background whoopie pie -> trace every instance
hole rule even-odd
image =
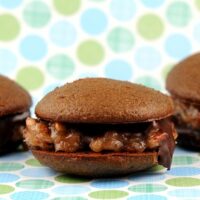
[[[146,169],[159,163],[165,167],[170,168],[175,143],[176,133],[173,125],[168,118],[173,112],[173,104],[170,97],[147,87],[123,81],[114,80],[103,78],[86,78],[65,85],[56,89],[45,96],[37,105],[35,111],[38,119],[28,118],[26,122],[26,129],[24,133],[25,140],[35,156],[41,163],[61,172],[72,174],[88,176],[97,176],[120,175]]]
[[[177,130],[179,134],[178,140],[178,144],[185,146],[190,147],[200,148],[200,77],[200,52],[187,58],[179,63],[172,69],[167,78],[166,86],[168,91],[170,92],[173,98],[175,106],[175,110],[174,121],[177,127]]]
[[[1,75],[0,76],[0,153],[3,153],[11,151],[15,149],[20,145],[23,139],[22,134],[22,132],[25,126],[25,120],[29,115],[29,109],[31,105],[31,98],[27,91],[26,91],[16,83],[8,78]]]

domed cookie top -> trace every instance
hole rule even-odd
[[[198,53],[187,58],[179,63],[172,69],[167,78],[166,86],[168,91],[173,95],[180,98],[184,98],[185,100],[189,100],[198,103],[200,103],[200,53]]]
[[[27,91],[26,92],[23,88],[13,81],[4,76],[0,75],[0,117],[7,115],[19,113],[27,111],[31,105],[32,101],[31,102],[31,98]]]
[[[164,118],[172,114],[173,110],[173,105],[171,98],[159,92],[141,85],[135,84],[128,82],[102,78],[87,78],[85,79],[81,79],[58,88],[46,95],[36,106],[36,115],[40,118],[47,120],[54,121],[89,123],[125,123],[149,121]]]

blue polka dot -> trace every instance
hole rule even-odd
[[[130,184],[126,181],[114,179],[101,179],[91,182],[91,186],[95,187],[96,188],[107,189],[111,189],[124,187],[129,185]]]
[[[136,6],[133,0],[112,0],[110,5],[110,9],[112,16],[121,21],[126,21],[132,19],[136,11]]]
[[[130,80],[132,77],[133,72],[132,71],[132,66],[131,68],[130,64],[123,60],[114,60],[112,61],[105,66],[105,76],[109,78],[117,79],[122,80]]]
[[[67,185],[69,186],[65,185],[67,186],[59,186],[55,187],[52,191],[57,194],[64,195],[74,195],[74,194],[78,195],[83,194],[91,190],[90,189],[90,188],[86,186],[76,185]]]
[[[159,52],[159,51],[152,47],[146,46],[147,47],[142,47],[137,50],[135,54],[135,61],[137,65],[143,69],[148,70],[153,70],[159,67],[161,63],[161,56]]]
[[[164,2],[164,0],[152,0],[154,1],[148,0],[142,0],[142,2],[146,7],[153,8],[157,8],[161,6]]]
[[[25,159],[29,157],[30,156],[30,152],[20,152],[16,153],[12,153],[5,155],[1,156],[1,161],[6,161],[4,162],[9,161],[13,161],[11,162],[16,161],[20,161]]]
[[[140,182],[151,182],[160,181],[165,179],[165,175],[162,173],[150,173],[146,172],[148,173],[138,173],[131,176],[129,176],[129,179],[133,181]]]
[[[50,92],[54,90],[54,89],[60,85],[61,84],[56,83],[58,84],[54,83],[52,84],[50,84],[45,87],[43,91],[43,95],[45,95]]]
[[[200,168],[190,167],[175,167],[173,168],[169,171],[167,173],[174,176],[190,176],[199,175],[200,173]]]
[[[42,168],[27,168],[23,170],[20,173],[24,176],[37,178],[35,177],[48,177],[56,175],[56,172],[52,170],[49,168],[44,167]]]
[[[27,36],[23,39],[22,40],[20,44],[20,51],[23,57],[31,61],[36,61],[42,59],[47,53],[47,45],[45,41],[42,37],[34,35],[30,35],[28,36]]]
[[[0,183],[6,183],[13,182],[19,179],[20,177],[14,174],[6,173],[0,173]]]
[[[180,188],[182,189],[177,189],[169,191],[168,194],[168,195],[178,198],[191,198],[195,197],[193,198],[197,197],[196,198],[200,196],[200,190],[198,189],[191,189],[187,188],[189,189],[184,189]]]
[[[153,89],[162,91],[163,87],[162,89],[160,82],[154,77],[148,76],[140,76],[142,77],[138,77],[135,81],[136,83],[144,85],[148,87],[153,88]]]
[[[167,198],[163,196],[157,195],[153,195],[145,194],[147,195],[142,195],[132,196],[127,199],[128,200],[167,200]]]
[[[0,0],[0,6],[4,7],[5,8],[12,9],[17,7],[21,4],[22,0]]]
[[[0,73],[3,74],[7,75],[11,73],[15,68],[17,64],[17,59],[14,53],[7,49],[0,49]]]
[[[18,192],[15,192],[15,193],[11,195],[11,199],[16,200],[37,200],[35,199],[40,200],[46,199],[50,196],[48,194],[44,192],[34,191],[22,191]]]
[[[186,37],[180,34],[173,34],[168,37],[165,42],[165,47],[166,51],[169,55],[170,56],[176,59],[182,59],[190,54],[191,52],[192,47],[189,39]]]
[[[88,9],[82,14],[81,19],[81,25],[84,31],[88,33],[89,34],[95,35],[99,34],[103,32],[107,26],[107,19],[105,13],[98,9]]]
[[[194,38],[199,44],[200,42],[200,36],[199,38],[200,34],[200,24],[198,24],[194,27],[193,36],[194,34]]]
[[[74,27],[71,23],[68,22],[63,20],[63,21],[56,22],[51,28],[50,31],[50,38],[54,44],[60,47],[67,47],[73,45],[76,40],[77,35],[76,31]]]

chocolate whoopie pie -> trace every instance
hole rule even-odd
[[[31,98],[27,91],[26,91],[16,83],[13,81],[4,76],[0,75],[0,154],[7,152],[9,152],[15,149],[22,143],[23,139],[22,131],[25,126],[25,120],[29,115],[29,109],[32,103]]]
[[[175,144],[176,133],[173,123],[169,121],[169,117],[173,112],[173,104],[170,97],[147,87],[123,81],[114,80],[103,78],[88,78],[81,79],[58,88],[46,95],[37,105],[35,111],[38,119],[28,118],[26,121],[26,130],[24,133],[25,140],[35,156],[41,163],[50,167],[60,172],[71,174],[95,177],[99,176],[122,175],[149,168],[157,164],[160,164],[169,169],[171,164],[172,157]]]
[[[200,52],[187,58],[179,63],[172,69],[167,78],[167,82],[166,83],[167,89],[171,94],[173,98],[175,106],[174,122],[177,127],[177,132],[179,133],[178,140],[178,144],[188,147],[196,148],[200,149],[200,77]]]

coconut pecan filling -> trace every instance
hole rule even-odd
[[[189,103],[185,101],[179,100],[181,99],[174,98],[175,105],[175,109],[174,122],[177,128],[178,134],[179,132],[180,137],[178,137],[178,143],[185,146],[191,147],[195,147],[200,148],[200,105],[192,103]]]
[[[171,160],[174,148],[174,140],[176,139],[177,135],[173,125],[168,119],[150,122],[135,124],[112,125],[84,124],[67,124],[56,122],[47,122],[36,119],[31,118],[27,118],[26,123],[26,128],[24,132],[24,137],[26,142],[31,149],[49,150],[51,151],[72,153],[75,152],[87,151],[100,152],[130,152],[141,153],[147,151],[157,151],[162,158],[163,162],[165,166],[169,167]],[[166,162],[164,157],[168,157]]]
[[[0,151],[8,151],[14,148],[20,144],[22,142],[23,138],[23,132],[25,125],[25,119],[29,116],[29,112],[25,112],[23,113],[17,114],[15,115],[5,116],[1,118],[0,119],[0,132],[2,140],[1,138],[0,142]]]
[[[178,126],[182,126],[195,129],[200,129],[200,105],[198,106],[195,104],[184,102],[178,99],[174,99],[175,109],[175,122]]]

